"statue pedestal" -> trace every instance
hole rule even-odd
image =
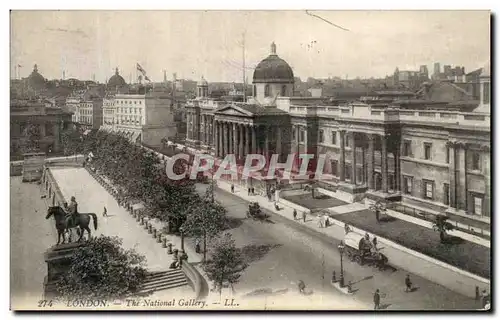
[[[71,265],[71,260],[75,250],[81,247],[85,246],[85,243],[71,243],[67,244],[63,244],[54,246],[47,250],[44,255],[45,262],[47,263],[47,275],[44,280],[44,298],[49,299],[54,297],[57,295],[56,284],[61,278],[69,269]]]

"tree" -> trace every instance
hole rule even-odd
[[[435,224],[434,222],[433,228],[434,230],[439,232],[440,236],[440,239],[441,243],[445,243],[447,239],[447,232],[452,230],[455,228],[454,227],[451,223],[447,221],[450,217],[443,215],[438,214],[440,215],[436,215]]]
[[[238,282],[244,269],[248,266],[244,261],[242,251],[235,246],[235,242],[232,238],[230,233],[226,233],[215,241],[209,260],[205,262],[204,269],[209,279],[214,282],[215,289],[220,292],[225,284],[229,284],[233,289],[233,285]]]
[[[185,220],[182,226],[187,235],[204,238],[204,260],[206,260],[207,242],[208,239],[216,236],[227,227],[226,208],[219,203],[211,200],[211,196],[208,194],[202,199],[194,203],[188,212]]]
[[[57,284],[57,288],[60,295],[65,298],[102,299],[109,299],[120,298],[137,290],[146,277],[145,261],[145,257],[138,254],[133,249],[125,250],[121,247],[123,241],[117,237],[102,236],[89,240],[86,245],[75,250],[70,269]]]
[[[83,149],[83,139],[81,136],[79,131],[75,129],[70,129],[72,130],[67,130],[62,133],[61,136],[62,143],[63,147],[63,152],[65,156],[82,153]]]
[[[376,221],[379,222],[380,220],[380,215],[381,211],[384,211],[385,209],[384,205],[381,202],[377,201],[371,207],[370,205],[370,210],[371,210],[375,213],[376,217]]]

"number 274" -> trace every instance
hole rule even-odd
[[[40,300],[38,303],[38,307],[42,308],[43,307],[52,307],[53,303],[52,300]]]

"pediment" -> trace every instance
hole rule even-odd
[[[249,116],[253,116],[253,113],[249,112],[249,111],[235,105],[231,105],[229,106],[225,106],[215,111],[216,114],[221,115],[241,116],[247,117]]]

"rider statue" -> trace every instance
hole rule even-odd
[[[72,196],[71,199],[69,206],[67,207],[67,211],[70,216],[68,222],[70,222],[71,221],[73,225],[76,225],[78,216],[78,205],[74,196]]]

